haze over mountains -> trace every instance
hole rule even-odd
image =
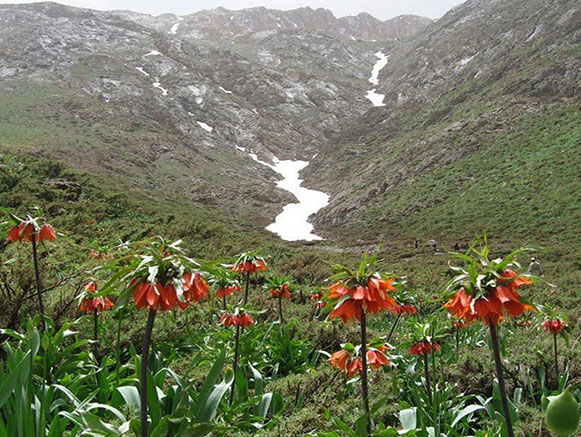
[[[338,19],[328,10],[304,8],[287,12],[256,8],[233,12],[221,8],[181,17],[169,14],[156,17],[125,11],[100,12],[47,3],[0,6],[0,145],[8,150],[26,151],[57,159],[135,192],[170,197],[215,216],[245,223],[249,229],[260,229],[273,221],[283,205],[294,200],[289,193],[276,187],[277,173],[253,158],[269,162],[274,158],[312,161],[302,174],[307,184],[331,195],[330,204],[313,218],[318,233],[335,240],[427,237],[452,233],[458,238],[493,224],[502,214],[497,211],[476,224],[483,211],[498,207],[521,209],[526,216],[532,210],[543,220],[574,216],[575,175],[581,166],[579,119],[581,9],[575,0],[470,0],[436,21],[409,15],[382,22],[366,14]],[[385,95],[384,106],[376,107],[365,97],[378,50],[388,56],[388,64],[379,72],[377,92]],[[564,192],[551,176],[558,173],[570,186]],[[451,227],[454,214],[462,212],[462,219]]]

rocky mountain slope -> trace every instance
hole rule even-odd
[[[363,16],[338,21],[329,11],[307,9],[283,12],[261,8],[232,12],[236,18],[227,22],[239,30],[238,42],[231,40],[231,28],[223,25],[223,17],[231,12],[221,9],[180,17],[166,15],[155,17],[129,12],[101,12],[64,6],[54,3],[0,6],[0,137],[4,148],[24,150],[59,159],[135,190],[178,198],[200,209],[213,208],[217,214],[263,225],[267,225],[292,196],[275,186],[276,173],[251,158],[251,152],[268,161],[273,157],[310,159],[340,126],[340,119],[351,114],[364,114],[370,103],[363,98],[369,68],[373,61],[374,44],[337,37],[348,30],[360,37],[384,38],[387,34],[399,37],[426,26],[428,20],[405,16],[394,25]],[[326,32],[317,32],[322,22]]]
[[[334,240],[368,242],[413,238],[461,240],[483,230],[499,230],[506,221],[496,207],[511,211],[512,229],[545,237],[558,228],[567,233],[579,222],[574,195],[581,163],[579,142],[580,8],[575,0],[469,0],[435,22],[410,15],[382,22],[366,14],[336,19],[328,10],[304,8],[293,11],[273,11],[261,7],[232,12],[221,8],[180,17],[168,13],[157,17],[126,11],[100,12],[48,3],[0,6],[0,145],[8,150],[33,153],[65,161],[117,188],[189,206],[197,217],[242,224],[246,229],[261,230],[293,197],[276,187],[277,173],[255,160],[271,161],[274,157],[312,161],[302,174],[309,185],[331,194],[330,204],[313,218],[318,232]],[[387,56],[387,64],[380,72],[376,86],[368,82],[379,49]],[[365,95],[371,87],[384,96],[384,106],[373,107]],[[564,189],[554,180],[557,173],[568,189]],[[539,223],[551,223],[544,232]],[[535,210],[535,220],[525,220]]]
[[[385,94],[385,106],[376,108],[349,122],[307,169],[310,180],[318,179],[317,187],[332,193],[331,204],[317,215],[317,224],[330,230],[329,234],[368,239],[443,239],[451,242],[470,239],[473,234],[486,230],[518,232],[523,238],[548,238],[553,227],[571,235],[572,228],[579,225],[579,202],[571,189],[581,166],[580,99],[581,85],[581,9],[576,1],[536,0],[525,3],[511,0],[485,1],[471,0],[456,8],[412,39],[388,50],[389,62],[379,75],[378,93]],[[500,210],[510,211],[508,223]],[[544,230],[538,227],[539,221],[548,227]],[[560,183],[570,188],[562,191]]]

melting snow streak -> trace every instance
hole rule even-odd
[[[368,81],[374,85],[379,85],[379,79],[378,79],[380,71],[387,65],[388,61],[388,57],[382,51],[378,51],[375,55],[378,59],[373,68],[371,76]],[[372,103],[375,107],[386,106],[383,102],[385,95],[376,93],[376,88],[368,91],[366,96]]]

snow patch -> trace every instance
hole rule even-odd
[[[227,90],[220,86],[219,89],[221,91],[226,94],[232,94],[232,91]]]
[[[246,148],[244,147],[239,146],[235,146],[237,150],[239,150],[243,152],[247,151],[246,150]]]
[[[388,56],[379,50],[375,55],[378,59],[373,68],[371,76],[368,81],[377,86],[379,83],[378,77],[381,70],[387,65],[388,61]],[[370,100],[373,106],[377,107],[386,106],[383,102],[385,95],[377,93],[375,88],[368,91],[365,97]]]
[[[476,54],[469,56],[466,57],[462,59],[458,62],[456,66],[455,71],[459,71],[461,70],[471,61],[479,54],[477,52]]]
[[[207,124],[203,122],[199,121],[197,121],[197,124],[203,129],[210,133],[213,131],[213,128]]]
[[[168,90],[162,87],[160,82],[155,82],[151,85],[153,85],[153,87],[160,89],[162,91],[162,95],[166,96],[167,94],[168,96]]]
[[[144,54],[143,57],[154,56],[158,56],[163,54],[158,51],[154,50],[149,51],[151,52]]]
[[[177,31],[181,22],[183,19],[183,17],[180,17],[178,16],[176,21],[171,28],[169,33],[174,35],[177,34]]]
[[[381,70],[387,65],[388,61],[388,56],[386,56],[383,52],[379,51],[374,55],[379,59],[376,63],[373,68],[371,77],[369,78],[369,82],[370,82],[374,85],[378,85],[379,83],[378,77]]]
[[[249,156],[256,161],[270,168],[282,176],[284,178],[277,182],[277,186],[293,194],[297,199],[299,203],[292,203],[284,206],[283,211],[275,218],[275,222],[266,227],[267,230],[276,234],[282,239],[288,241],[308,241],[321,240],[323,238],[313,233],[314,226],[308,222],[308,218],[322,208],[328,205],[329,201],[329,195],[320,191],[308,189],[301,186],[303,181],[299,176],[300,171],[310,164],[306,161],[280,160],[274,156],[273,161],[273,165],[260,160],[255,153],[249,153]]]
[[[137,70],[146,76],[150,77],[150,74],[145,71],[142,67],[135,67],[136,69]]]

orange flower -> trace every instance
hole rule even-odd
[[[183,282],[183,294],[186,301],[192,301],[197,302],[201,299],[207,297],[210,288],[206,281],[203,279],[199,273],[193,274],[189,272],[182,276]]]
[[[568,327],[568,323],[560,320],[561,319],[556,319],[550,320],[551,319],[544,321],[541,326],[544,329],[548,332],[552,333],[553,334],[559,334],[564,329]]]
[[[287,284],[284,284],[278,288],[274,288],[270,290],[270,292],[271,296],[275,297],[279,297],[283,299],[286,299],[291,297],[291,292]]]
[[[41,241],[53,241],[57,238],[56,233],[53,227],[49,224],[45,224],[41,226],[38,236],[38,240]]]
[[[240,263],[236,263],[232,266],[231,270],[240,274],[247,273],[254,273],[260,271],[266,271],[267,269],[266,263],[260,258],[257,258],[253,260],[247,260]]]
[[[255,324],[254,320],[250,314],[246,313],[240,313],[228,314],[224,313],[219,320],[219,323],[223,324],[226,327],[235,326],[246,327]]]
[[[530,285],[532,282],[511,270],[507,270],[501,273],[497,281],[497,286],[489,292],[487,296],[476,299],[470,295],[462,287],[455,295],[445,306],[452,315],[469,323],[474,320],[480,320],[487,324],[497,324],[503,319],[506,314],[513,316],[519,316],[525,311],[532,310],[532,307],[523,303],[522,302],[517,291],[519,287],[526,285]]]
[[[39,232],[36,232],[33,224],[28,222],[22,222],[17,226],[12,227],[8,234],[7,239],[10,243],[21,242],[32,242],[33,239],[38,242],[43,241],[54,241],[57,237],[54,228],[48,224],[43,224],[40,228]]]
[[[101,312],[113,308],[114,304],[109,298],[105,297],[90,297],[83,300],[79,307],[79,311],[91,313],[95,311]],[[93,281],[89,281],[83,288],[89,293],[95,293],[97,290],[97,284]]]
[[[387,346],[381,346],[376,349],[372,349],[367,351],[367,361],[370,367],[377,369],[381,368],[383,366],[389,366],[390,364],[389,360],[385,354],[387,350]]]
[[[393,309],[392,311],[397,315],[402,314],[417,314],[417,310],[413,305],[409,304],[406,304],[402,305],[396,305]]]
[[[238,292],[242,291],[242,287],[235,285],[228,285],[226,286],[221,288],[216,291],[215,297],[217,298],[221,298],[229,296],[233,296],[234,292]]]
[[[178,306],[183,309],[187,306],[187,302],[180,302],[173,284],[164,285],[158,282],[154,284],[142,279],[136,286],[133,294],[137,309],[146,308],[152,310],[157,310],[166,311],[171,310]]]
[[[361,357],[357,355],[355,350],[351,353],[344,349],[342,349],[330,355],[329,361],[332,366],[346,373],[349,378],[357,374],[361,374],[363,371],[363,361]],[[384,366],[389,366],[390,362],[385,353],[388,348],[384,345],[377,348],[369,348],[366,355],[367,357],[368,364],[371,368],[378,369]]]
[[[335,307],[330,316],[331,318],[340,316],[344,323],[354,318],[361,320],[363,310],[373,313],[379,312],[381,310],[392,310],[396,305],[395,300],[387,294],[395,289],[392,285],[393,279],[385,280],[374,277],[368,280],[367,286],[357,286],[348,288],[340,282],[332,284],[329,288],[329,299],[339,298],[341,303]],[[349,299],[343,300],[345,296],[349,296]]]
[[[412,355],[421,356],[441,350],[441,345],[434,341],[422,340],[413,345],[408,352]]]

